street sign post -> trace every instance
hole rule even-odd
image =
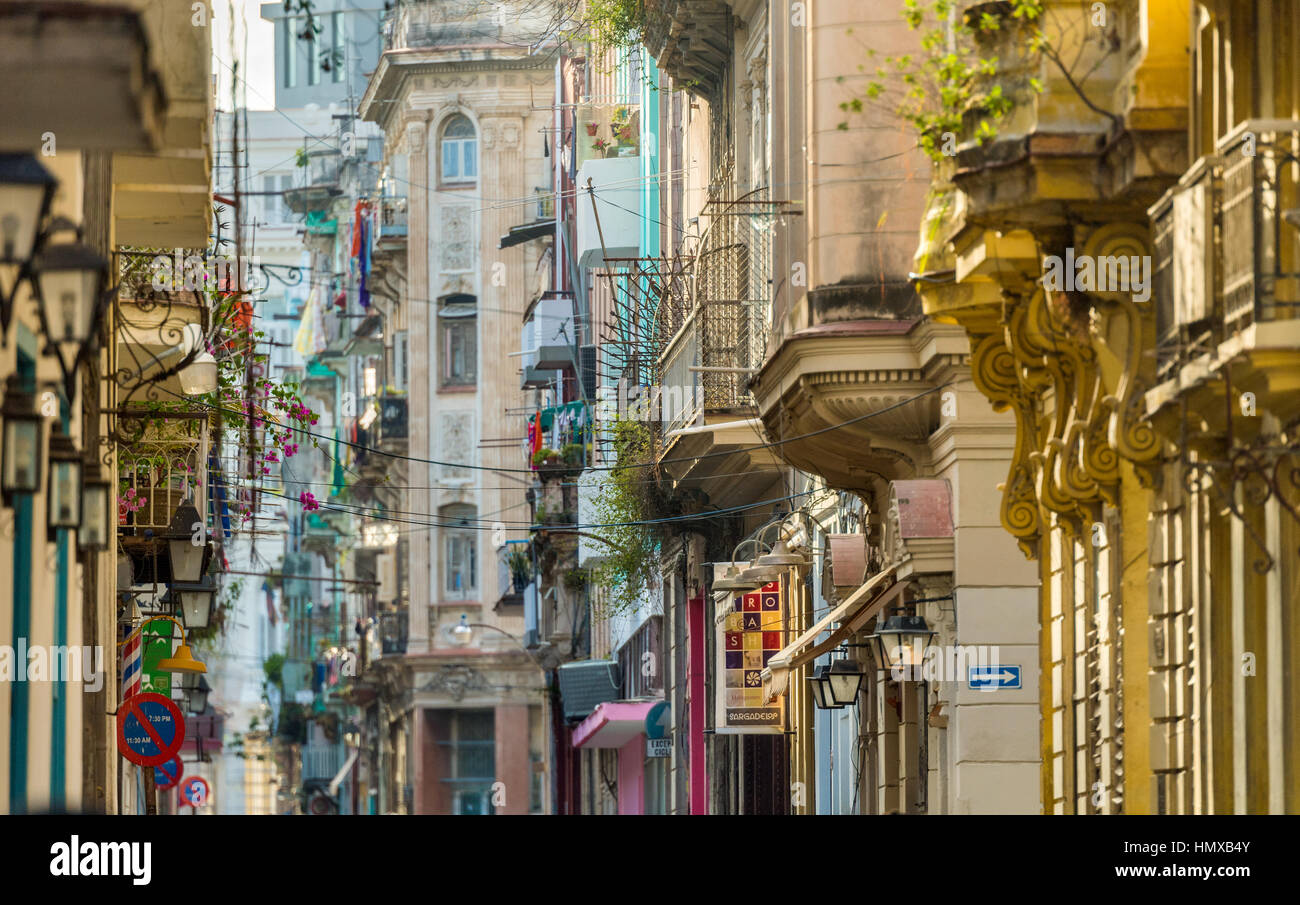
[[[123,702],[117,712],[118,744],[119,751],[129,762],[146,767],[157,767],[174,758],[182,746],[185,736],[185,721],[179,709],[168,697],[154,693],[143,693],[132,697]]]
[[[996,666],[973,666],[969,667],[968,685],[970,689],[982,690],[1015,689],[1021,688],[1021,665],[998,665]]]

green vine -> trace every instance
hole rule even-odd
[[[1015,105],[1004,85],[1010,74],[1036,58],[1048,44],[1041,26],[1045,6],[1037,0],[1010,0],[975,5],[960,13],[954,0],[905,0],[902,14],[910,30],[919,33],[920,52],[878,57],[876,50],[867,49],[867,57],[878,62],[862,96],[840,103],[840,110],[852,114],[862,113],[867,103],[885,104],[915,129],[921,149],[934,161],[956,154],[957,136],[966,135],[980,145],[997,137],[998,125]],[[1036,94],[1044,89],[1040,79],[1026,76],[1023,85]],[[999,48],[1019,58],[1011,65],[1004,64],[997,54]],[[838,125],[843,131],[849,127],[847,120]]]
[[[587,577],[592,584],[608,588],[610,592],[605,606],[609,612],[628,612],[636,607],[644,590],[654,586],[658,579],[658,565],[662,530],[644,523],[653,520],[663,509],[657,483],[647,465],[653,460],[652,440],[647,424],[638,421],[620,420],[613,425],[614,466],[606,473],[595,496],[595,510],[601,527],[591,529],[589,536],[603,543],[602,558]]]

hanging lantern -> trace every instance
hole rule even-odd
[[[57,424],[50,437],[49,446],[49,479],[47,497],[47,528],[52,539],[60,529],[76,530],[81,524],[82,457],[74,442]]]
[[[40,485],[42,434],[42,418],[37,411],[33,394],[23,391],[21,379],[15,374],[8,378],[3,406],[0,414],[3,418],[3,447],[0,451],[0,485],[6,505],[11,505],[13,494],[35,494]]]
[[[77,546],[79,550],[101,552],[108,549],[112,526],[110,518],[112,510],[109,481],[101,480],[97,468],[84,476],[82,488],[81,521],[77,531]]]

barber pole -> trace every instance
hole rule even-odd
[[[133,696],[141,693],[142,663],[142,635],[138,632],[133,634],[123,646],[122,661],[122,700],[125,701]]]

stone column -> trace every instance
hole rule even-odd
[[[431,424],[431,306],[425,302],[429,296],[430,227],[429,174],[427,141],[428,123],[417,119],[407,124],[405,138],[409,160],[408,233],[408,260],[405,304],[408,318],[409,418],[411,425]],[[430,650],[429,604],[433,601],[430,580],[434,531],[426,530],[409,532],[408,553],[410,557],[408,576],[410,584],[409,651],[415,653]],[[414,459],[432,459],[432,432],[426,429],[409,431],[409,454]],[[433,466],[412,462],[409,469],[410,483],[418,487],[430,487],[434,482]],[[408,492],[412,511],[431,512],[432,492],[425,489],[414,489]]]

